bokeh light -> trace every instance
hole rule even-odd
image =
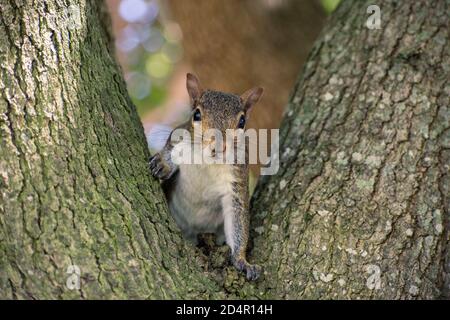
[[[168,96],[168,81],[176,68],[176,64],[182,60],[183,56],[182,40],[183,36],[180,26],[175,22],[167,19],[168,14],[164,13],[163,1],[155,0],[116,0],[113,8],[121,24],[116,33],[116,46],[122,59],[122,63],[129,93],[140,115],[142,116],[156,107],[164,103],[164,99]],[[336,8],[341,0],[319,0],[325,11],[329,14]],[[285,4],[286,0],[266,0],[261,3],[273,8],[276,8]]]
[[[171,67],[172,63],[171,60],[163,53],[158,53],[149,57],[146,62],[146,69],[149,75],[153,77],[158,79],[162,79],[166,78],[169,74],[171,70],[172,66]]]
[[[174,65],[181,60],[183,51],[181,45],[182,33],[178,23],[162,18],[160,2],[155,0],[120,0],[118,7],[118,14],[125,24],[120,30],[117,39],[116,45],[119,51],[125,55],[125,77],[129,93],[141,116],[162,103],[166,95],[167,83],[174,69]]]
[[[340,2],[340,0],[322,0],[320,1],[324,9],[327,14],[331,14],[336,8]]]

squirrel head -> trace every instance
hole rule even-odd
[[[256,87],[247,91],[241,95],[238,95],[211,90],[203,90],[198,79],[195,75],[188,73],[186,82],[187,90],[192,101],[192,108],[191,121],[192,127],[197,125],[201,126],[203,135],[208,129],[216,129],[221,131],[224,138],[227,129],[244,129],[249,118],[249,115],[252,108],[260,98],[263,92],[263,88]],[[203,141],[209,144],[213,141]]]

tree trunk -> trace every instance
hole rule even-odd
[[[156,181],[149,177],[147,162],[149,156],[140,120],[127,94],[125,85],[111,50],[110,36],[105,23],[104,7],[96,1],[71,1],[74,11],[79,9],[80,19],[68,17],[67,1],[1,1],[0,8],[0,136],[0,298],[154,298],[213,297],[217,285],[201,272],[201,262],[193,249],[185,245],[167,212],[164,197]],[[71,275],[70,265],[78,266],[81,270],[81,290],[69,290],[65,283]]]
[[[449,100],[450,88],[449,1],[386,1],[376,1],[381,10],[381,29],[370,29],[366,27],[368,1],[344,1],[335,13],[315,45],[292,96],[280,133],[281,169],[279,173],[260,182],[253,200],[254,228],[256,236],[254,255],[267,270],[266,291],[268,296],[280,298],[373,298],[396,299],[449,297],[449,187],[450,145]]]
[[[212,249],[208,256],[184,242],[168,213],[158,183],[149,176],[147,166],[148,152],[140,122],[126,92],[124,83],[113,57],[108,29],[102,6],[93,1],[70,1],[80,12],[80,25],[75,28],[67,23],[64,1],[39,2],[2,0],[0,8],[0,298],[425,298],[448,297],[449,279],[448,233],[450,141],[449,132],[449,50],[448,1],[398,3],[387,0],[381,1],[381,30],[370,30],[365,27],[367,2],[344,1],[332,18],[312,51],[290,101],[281,132],[281,168],[279,174],[261,180],[252,202],[254,247],[250,259],[265,266],[264,278],[257,282],[248,282],[224,261],[227,256],[224,247]],[[66,285],[71,265],[80,266],[81,288],[71,291]]]

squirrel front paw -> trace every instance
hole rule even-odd
[[[149,168],[153,176],[155,177],[163,180],[169,178],[171,172],[170,167],[161,156],[158,152],[157,154],[156,154],[150,158],[149,163]]]
[[[235,260],[234,263],[233,263],[237,270],[241,271],[246,273],[246,276],[247,280],[253,281],[258,279],[262,271],[262,267],[258,265],[254,264],[254,265],[248,263],[245,259],[241,258],[242,259]]]

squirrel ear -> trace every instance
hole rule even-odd
[[[259,87],[258,87],[250,89],[243,94],[242,93],[241,98],[243,102],[245,111],[248,111],[252,106],[258,102],[263,93],[263,88]]]
[[[197,101],[200,97],[202,92],[202,90],[200,86],[198,78],[194,75],[190,73],[187,73],[186,87],[189,94],[189,95],[193,101]]]

